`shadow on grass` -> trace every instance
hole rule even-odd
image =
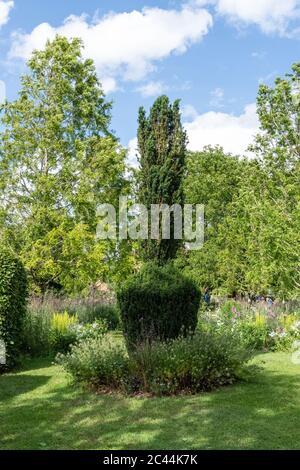
[[[45,368],[47,368],[52,364],[54,364],[55,359],[55,355],[51,355],[51,356],[39,358],[41,357],[36,358],[24,357],[20,365],[16,371],[14,372],[19,373],[17,372],[22,373],[29,371],[33,371]]]
[[[21,375],[19,376],[7,374],[0,377],[0,388],[1,392],[0,399],[0,404],[7,400],[11,400],[20,395],[26,394],[46,384],[49,379],[49,376],[45,376],[39,375],[40,376]]]
[[[42,448],[59,449],[244,449],[291,449],[300,448],[300,378],[298,370],[293,375],[264,370],[248,383],[239,384],[208,394],[193,396],[144,399],[113,396],[99,396],[79,391],[66,382],[48,389],[46,393],[36,397],[20,399],[21,394],[45,384],[46,376],[21,376],[18,385],[22,391],[14,402],[8,407],[0,408],[1,423],[7,423],[2,430],[0,425],[0,448],[19,449],[38,449]]]

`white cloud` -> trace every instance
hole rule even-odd
[[[211,95],[210,106],[220,108],[224,106],[223,102],[224,100],[224,90],[221,88],[216,88],[209,94]]]
[[[138,157],[137,159],[138,152],[137,147],[138,149],[138,141],[136,137],[129,141],[127,148],[127,162],[128,166],[135,168],[139,167],[138,166]]]
[[[247,151],[248,146],[253,142],[253,138],[259,131],[259,122],[256,110],[256,106],[254,103],[246,106],[243,113],[238,116],[230,114],[212,111],[199,115],[192,105],[186,105],[182,110],[183,120],[194,119],[190,122],[184,121],[184,126],[187,132],[189,141],[188,149],[192,151],[199,151],[209,145],[214,146],[218,145],[224,148],[225,151],[237,155],[243,155],[251,157],[251,153]],[[128,146],[127,163],[130,167],[137,168],[138,164],[137,156],[138,152],[137,148],[138,144],[136,137],[129,141]]]
[[[259,25],[262,30],[266,33],[271,33],[276,32],[284,35],[287,31],[290,22],[300,17],[300,0],[218,0],[217,5],[217,11],[221,14],[227,16],[231,21],[236,22],[253,23]]]
[[[9,14],[14,5],[14,1],[12,1],[0,0],[0,27],[7,23],[9,19]]]
[[[116,91],[118,88],[117,81],[112,77],[105,77],[101,79],[101,81],[102,87],[105,93],[110,93]]]
[[[143,79],[155,67],[155,63],[175,53],[182,54],[193,44],[200,41],[207,33],[213,22],[211,14],[198,6],[184,4],[180,10],[168,10],[157,8],[145,8],[140,11],[134,10],[128,13],[111,13],[92,21],[85,15],[77,16],[73,15],[68,17],[61,26],[54,27],[47,23],[40,24],[28,34],[21,32],[14,32],[12,39],[12,44],[9,55],[11,59],[28,59],[33,50],[43,48],[47,39],[53,39],[57,34],[69,37],[81,37],[85,46],[85,56],[93,58],[102,79],[107,81],[112,79],[137,80]],[[111,81],[108,88],[113,89],[117,85]]]
[[[201,6],[213,5],[216,13],[225,17],[230,21],[238,26],[254,24],[258,25],[264,33],[268,34],[273,33],[277,33],[282,36],[287,36],[295,34],[300,31],[298,27],[293,30],[292,23],[299,20],[300,16],[300,0],[196,0],[193,2]]]
[[[191,122],[185,123],[185,127],[187,131],[189,140],[189,149],[194,151],[203,149],[204,146],[211,145],[213,146],[218,145],[222,146],[226,152],[230,152],[234,154],[247,154],[246,149],[253,140],[253,136],[259,131],[259,122],[257,117],[255,104],[250,104],[245,107],[244,111],[241,115],[237,116],[225,113],[211,111],[198,116]]]
[[[151,97],[163,94],[164,93],[168,90],[168,87],[163,83],[159,81],[157,82],[152,81],[148,83],[145,83],[147,84],[141,86],[136,89],[143,97]]]
[[[4,81],[0,80],[0,104],[3,103],[6,98],[6,86]]]
[[[196,118],[198,114],[194,106],[190,104],[186,104],[188,105],[184,105],[181,111],[181,112],[183,119],[188,121],[192,120]]]

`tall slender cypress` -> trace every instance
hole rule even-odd
[[[166,204],[170,206],[175,204],[184,205],[183,185],[187,140],[187,136],[181,122],[180,107],[180,101],[176,100],[172,105],[167,96],[161,96],[154,103],[147,117],[144,107],[139,110],[138,144],[140,168],[138,183],[138,190],[139,202],[145,205],[150,210],[152,204]],[[154,260],[161,264],[175,257],[181,241],[174,238],[174,214],[171,212],[171,225],[170,240],[162,239],[161,229],[158,241],[149,239],[141,244],[141,256],[145,261]]]

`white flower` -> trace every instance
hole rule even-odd
[[[300,329],[300,321],[296,321],[292,326],[291,329],[294,331],[296,331]]]
[[[285,332],[282,332],[278,335],[282,338],[287,336],[287,333]]]
[[[273,331],[269,333],[269,335],[272,339],[273,338],[278,334],[274,331]]]

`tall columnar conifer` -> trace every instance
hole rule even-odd
[[[170,206],[177,204],[183,205],[184,201],[183,186],[187,139],[186,133],[183,128],[181,121],[179,99],[171,104],[167,96],[161,96],[154,103],[148,116],[144,108],[140,108],[138,123],[138,148],[140,156],[140,169],[138,185],[139,202],[145,205],[149,210],[152,204],[166,204]],[[174,238],[174,225],[173,214],[171,214],[171,240],[163,240],[160,232],[159,240],[148,239],[142,246],[141,253],[144,260],[155,260],[160,264],[174,258],[181,242]]]

